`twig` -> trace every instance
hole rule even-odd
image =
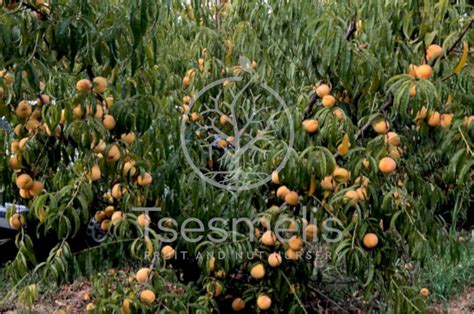
[[[406,299],[409,304],[417,311],[415,312],[420,312],[420,309],[413,304],[413,302],[407,297],[396,283],[394,280],[391,280],[391,281],[400,292],[404,298],[405,299]]]
[[[423,38],[422,42],[423,46],[423,58],[424,64],[428,64],[427,52],[425,40]]]
[[[159,254],[157,253],[159,252],[155,252],[154,251],[153,258],[150,264],[149,269],[148,281],[150,280],[152,275],[152,271],[155,265],[156,261],[157,258]],[[151,239],[150,240],[151,242]]]
[[[215,0],[215,13],[216,27],[218,32],[220,32],[221,28],[221,23],[219,9],[219,0]]]
[[[345,38],[348,42],[350,40],[353,35],[356,31],[357,30],[356,23],[356,15],[353,15],[350,20],[349,23],[345,36]]]
[[[470,153],[471,156],[474,156],[474,154],[470,147],[470,146],[465,137],[459,125],[458,128],[458,129],[465,144],[466,144],[467,152]]]
[[[16,283],[14,287],[13,286],[1,301],[0,300],[0,305],[4,305],[10,298],[10,297],[15,295],[16,292],[17,294],[18,288],[23,282],[23,281],[31,274],[27,273]]]
[[[310,100],[304,112],[304,115],[303,120],[307,119],[309,117],[313,110],[314,104],[315,104],[318,97],[316,93],[313,93],[310,98]]]
[[[383,105],[379,108],[378,113],[382,114],[382,113],[390,107],[393,103],[394,97],[393,99],[393,95],[391,92],[387,95],[387,99]],[[364,132],[370,127],[372,122],[374,118],[370,119],[369,119],[365,125],[359,130],[355,137],[355,139],[356,141],[362,137]]]
[[[296,300],[302,309],[305,314],[308,314],[305,307],[294,288],[293,284],[291,284],[291,283],[287,277],[282,270],[281,272],[280,272],[287,283],[292,292],[295,297]]]
[[[30,10],[35,12],[40,15],[41,20],[47,20],[49,19],[49,15],[39,10],[33,5],[28,3],[22,2],[21,3],[21,7],[22,7],[26,9],[30,9]]]
[[[339,304],[316,288],[310,285],[309,288],[313,291],[317,293],[319,295],[324,298],[339,309],[343,312],[346,313],[350,312],[348,311],[339,305]]]
[[[100,249],[107,246],[119,243],[124,243],[131,242],[135,240],[136,239],[132,238],[130,239],[122,239],[109,242],[105,243],[105,242],[99,245],[84,249],[80,251],[74,252],[73,255],[77,256],[84,253]]]
[[[445,81],[457,75],[458,74],[454,72],[442,78],[441,81]]]
[[[349,284],[356,283],[359,281],[357,280],[336,280],[332,281],[323,281],[324,283],[329,284]]]
[[[36,177],[36,167],[38,164],[40,160],[40,159],[48,146],[49,139],[52,137],[48,137],[45,142],[45,143],[42,148],[35,161],[32,167],[32,171]]]
[[[452,52],[461,54],[465,52],[464,51],[460,49],[453,49]],[[474,54],[474,50],[470,49],[468,52],[468,54]]]
[[[468,31],[471,27],[474,22],[474,19],[471,19],[469,23],[463,31],[458,38],[448,50],[447,49],[446,55],[449,55],[456,47],[461,41],[464,36]]]
[[[377,113],[382,114],[393,104],[393,94],[390,92],[387,97],[387,99],[384,103],[379,109]],[[355,136],[355,141],[359,140],[363,135],[364,132],[370,127],[372,122],[375,118],[376,117],[373,118],[368,120],[366,124],[361,128]],[[337,152],[333,154],[334,158],[336,158],[340,156],[339,152]]]
[[[435,65],[437,61],[441,59],[443,57],[447,57],[451,52],[455,51],[456,47],[461,41],[465,35],[469,30],[473,24],[474,23],[474,19],[471,19],[470,21],[464,30],[462,31],[457,39],[449,49],[447,49],[445,54],[439,58],[435,59],[432,65],[433,66]],[[449,79],[455,75],[454,73],[451,74],[441,79],[441,81],[445,81]]]

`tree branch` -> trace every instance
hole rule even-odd
[[[357,30],[356,23],[356,15],[353,15],[350,20],[348,26],[345,36],[345,38],[348,42],[350,40],[353,35],[356,31]]]
[[[221,28],[221,20],[219,4],[219,0],[215,0],[215,13],[216,27],[218,32],[220,32]]]
[[[378,112],[379,114],[383,114],[386,110],[392,106],[393,102],[393,94],[390,92],[387,96],[387,98],[383,105],[379,108]],[[373,118],[368,120],[364,126],[356,133],[355,137],[355,141],[359,140],[363,135],[366,130],[371,126],[372,122],[375,118],[376,117]],[[333,155],[335,159],[339,156],[339,152],[337,152]]]
[[[317,94],[315,93],[313,93],[310,98],[309,102],[306,108],[305,108],[303,120],[308,119],[311,114],[313,110],[314,105],[316,102],[318,98]]]
[[[447,49],[445,54],[439,58],[435,59],[432,63],[432,66],[434,66],[438,60],[439,60],[443,57],[447,57],[450,53],[455,52],[455,50],[457,46],[461,41],[465,35],[469,30],[473,24],[474,22],[474,18],[470,20],[470,21],[463,31],[462,31],[457,39],[449,49]],[[454,75],[450,75],[448,76],[443,78],[442,81],[443,81],[447,80],[453,76]]]
[[[383,105],[379,108],[378,113],[382,114],[383,113],[394,104],[393,103],[394,98],[392,93],[390,92],[387,96],[387,98]],[[374,119],[369,119],[365,125],[359,130],[355,137],[355,140],[357,140],[362,137],[364,132],[370,127],[373,120]]]
[[[28,3],[22,2],[21,3],[21,7],[27,9],[28,9],[38,14],[39,14],[40,19],[44,21],[44,20],[48,20],[50,16],[47,14],[39,10],[33,5]]]
[[[424,64],[428,64],[427,52],[425,40],[423,39],[422,38],[423,50],[423,60]]]
[[[443,82],[448,80],[449,79],[457,75],[455,72],[452,73],[442,78],[441,81],[443,81]]]
[[[324,298],[339,309],[340,311],[341,309],[342,313],[347,313],[348,311],[342,307],[335,301],[323,293],[318,289],[315,287],[311,285],[309,285],[310,290],[311,290],[318,294],[319,296]]]
[[[461,41],[464,36],[469,30],[473,24],[474,22],[474,18],[471,20],[463,31],[458,38],[448,50],[447,49],[446,55],[449,55],[456,47]]]

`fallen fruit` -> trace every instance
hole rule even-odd
[[[428,288],[421,288],[420,291],[420,295],[426,298],[427,297],[430,295],[430,292]]]

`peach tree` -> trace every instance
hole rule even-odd
[[[472,7],[462,1],[275,1],[78,1],[22,1],[0,0],[0,111],[7,127],[0,131],[3,200],[29,207],[26,215],[10,207],[6,218],[16,230],[17,256],[6,265],[6,272],[17,286],[7,297],[31,295],[32,291],[53,281],[59,283],[135,260],[144,267],[135,275],[118,273],[95,280],[94,298],[87,309],[105,313],[111,311],[166,310],[203,312],[251,309],[275,311],[309,312],[321,303],[333,300],[323,292],[329,274],[337,273],[351,279],[351,288],[371,304],[380,297],[399,311],[422,310],[429,295],[413,285],[413,271],[446,247],[455,260],[461,247],[456,235],[458,227],[469,226],[467,211],[472,206],[473,176],[474,101]],[[190,242],[179,227],[191,219],[205,223],[203,228],[195,228]],[[233,218],[249,218],[253,223],[233,227],[225,222]],[[245,173],[257,174],[264,183],[247,190],[251,179]],[[164,227],[178,234],[170,244],[163,240]],[[234,182],[239,189],[216,187],[208,182]],[[277,237],[276,225],[286,226],[286,238]],[[223,218],[217,229],[208,227],[212,218]],[[145,213],[133,209],[145,207],[161,210]],[[216,244],[211,237],[225,239]]]

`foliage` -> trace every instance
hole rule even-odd
[[[472,266],[473,264],[473,243],[471,238],[462,245],[462,252],[459,260],[453,264],[453,262],[448,254],[443,254],[437,258],[427,263],[419,273],[419,280],[420,284],[429,286],[432,293],[432,300],[444,302],[448,301],[450,298],[461,292],[466,286],[473,282]]]
[[[365,1],[224,1],[216,7],[213,1],[192,0],[187,6],[176,1],[83,1],[53,0],[49,2],[0,0],[0,64],[3,69],[0,81],[0,109],[14,132],[8,134],[9,154],[18,159],[19,167],[8,169],[2,130],[0,164],[3,198],[31,208],[16,238],[19,253],[6,267],[8,275],[21,286],[30,272],[38,282],[71,280],[96,268],[104,259],[114,264],[133,257],[154,266],[152,282],[131,287],[122,282],[113,294],[97,289],[96,311],[117,311],[127,295],[139,309],[205,312],[228,309],[227,299],[241,297],[252,310],[261,293],[272,297],[272,311],[304,312],[310,293],[304,287],[321,284],[309,242],[305,244],[308,258],[285,260],[279,268],[269,267],[266,257],[273,252],[288,253],[288,243],[279,243],[274,247],[250,241],[249,234],[260,236],[269,228],[261,220],[293,222],[293,232],[305,234],[305,219],[316,219],[320,232],[328,218],[338,218],[342,238],[335,243],[320,242],[332,252],[331,264],[355,278],[366,299],[384,298],[398,311],[421,310],[426,302],[409,280],[406,265],[424,263],[440,251],[448,249],[452,259],[462,256],[457,242],[452,236],[458,226],[468,225],[467,210],[472,207],[474,123],[468,123],[473,112],[472,13],[472,6],[447,0]],[[290,120],[294,122],[294,140],[286,166],[276,175],[286,186],[299,195],[296,206],[276,196],[279,184],[270,182],[252,190],[235,192],[218,189],[204,182],[188,165],[181,144],[181,127],[186,126],[186,145],[199,168],[236,170],[228,151],[218,148],[208,157],[194,126],[212,121],[199,116],[216,95],[213,91],[196,100],[197,93],[209,83],[233,76],[272,87],[288,105],[289,119],[264,115],[262,121],[271,121],[275,133],[254,149],[264,151],[245,165],[249,171],[272,173],[284,158],[291,132]],[[202,236],[227,235],[227,240],[217,245],[204,240],[192,244],[181,236],[171,245],[178,253],[174,259],[154,258],[162,248],[156,221],[170,216],[180,225],[188,218],[196,218],[206,223],[214,217],[247,217],[256,220],[255,229],[245,225],[217,234],[205,227]],[[402,143],[392,146],[370,125],[379,120],[387,121]],[[153,224],[145,226],[137,219],[133,207],[161,207],[161,212],[150,214]],[[329,85],[337,106],[323,106],[315,90],[324,83]],[[45,187],[35,193],[28,187],[17,190],[19,174],[26,174]],[[92,248],[86,248],[87,225],[91,223],[105,240]],[[224,100],[229,101],[242,90],[244,82],[224,82]],[[420,65],[427,62],[432,66],[432,78],[410,74],[410,64]],[[148,287],[161,297],[150,306],[139,301],[138,292]],[[249,277],[249,270],[259,262],[265,263],[266,275],[261,281]],[[396,161],[396,170],[390,173],[379,170],[379,161],[388,156]],[[167,280],[181,282],[183,296],[165,291]],[[234,121],[247,121],[251,107],[229,114]],[[440,56],[428,60],[427,48],[436,43],[444,49]],[[317,119],[318,132],[309,134],[301,120]],[[375,233],[379,244],[370,250],[364,243],[366,233]],[[278,106],[270,96],[262,96],[255,106]],[[328,176],[338,181],[335,187],[324,190],[320,184]],[[350,179],[342,180],[333,174],[341,168],[350,170]],[[211,268],[209,253],[224,255]],[[112,285],[108,278],[100,278],[98,286]],[[347,196],[356,190],[360,193],[354,203]],[[302,206],[313,209],[303,218]],[[36,100],[35,104],[26,106],[23,100]],[[8,218],[15,216],[15,207],[10,208]],[[183,250],[189,254],[184,259],[178,256]],[[100,178],[93,178],[98,165]],[[102,250],[111,250],[110,255],[101,255]],[[106,77],[106,89],[99,81]],[[250,255],[258,249],[263,255]]]

